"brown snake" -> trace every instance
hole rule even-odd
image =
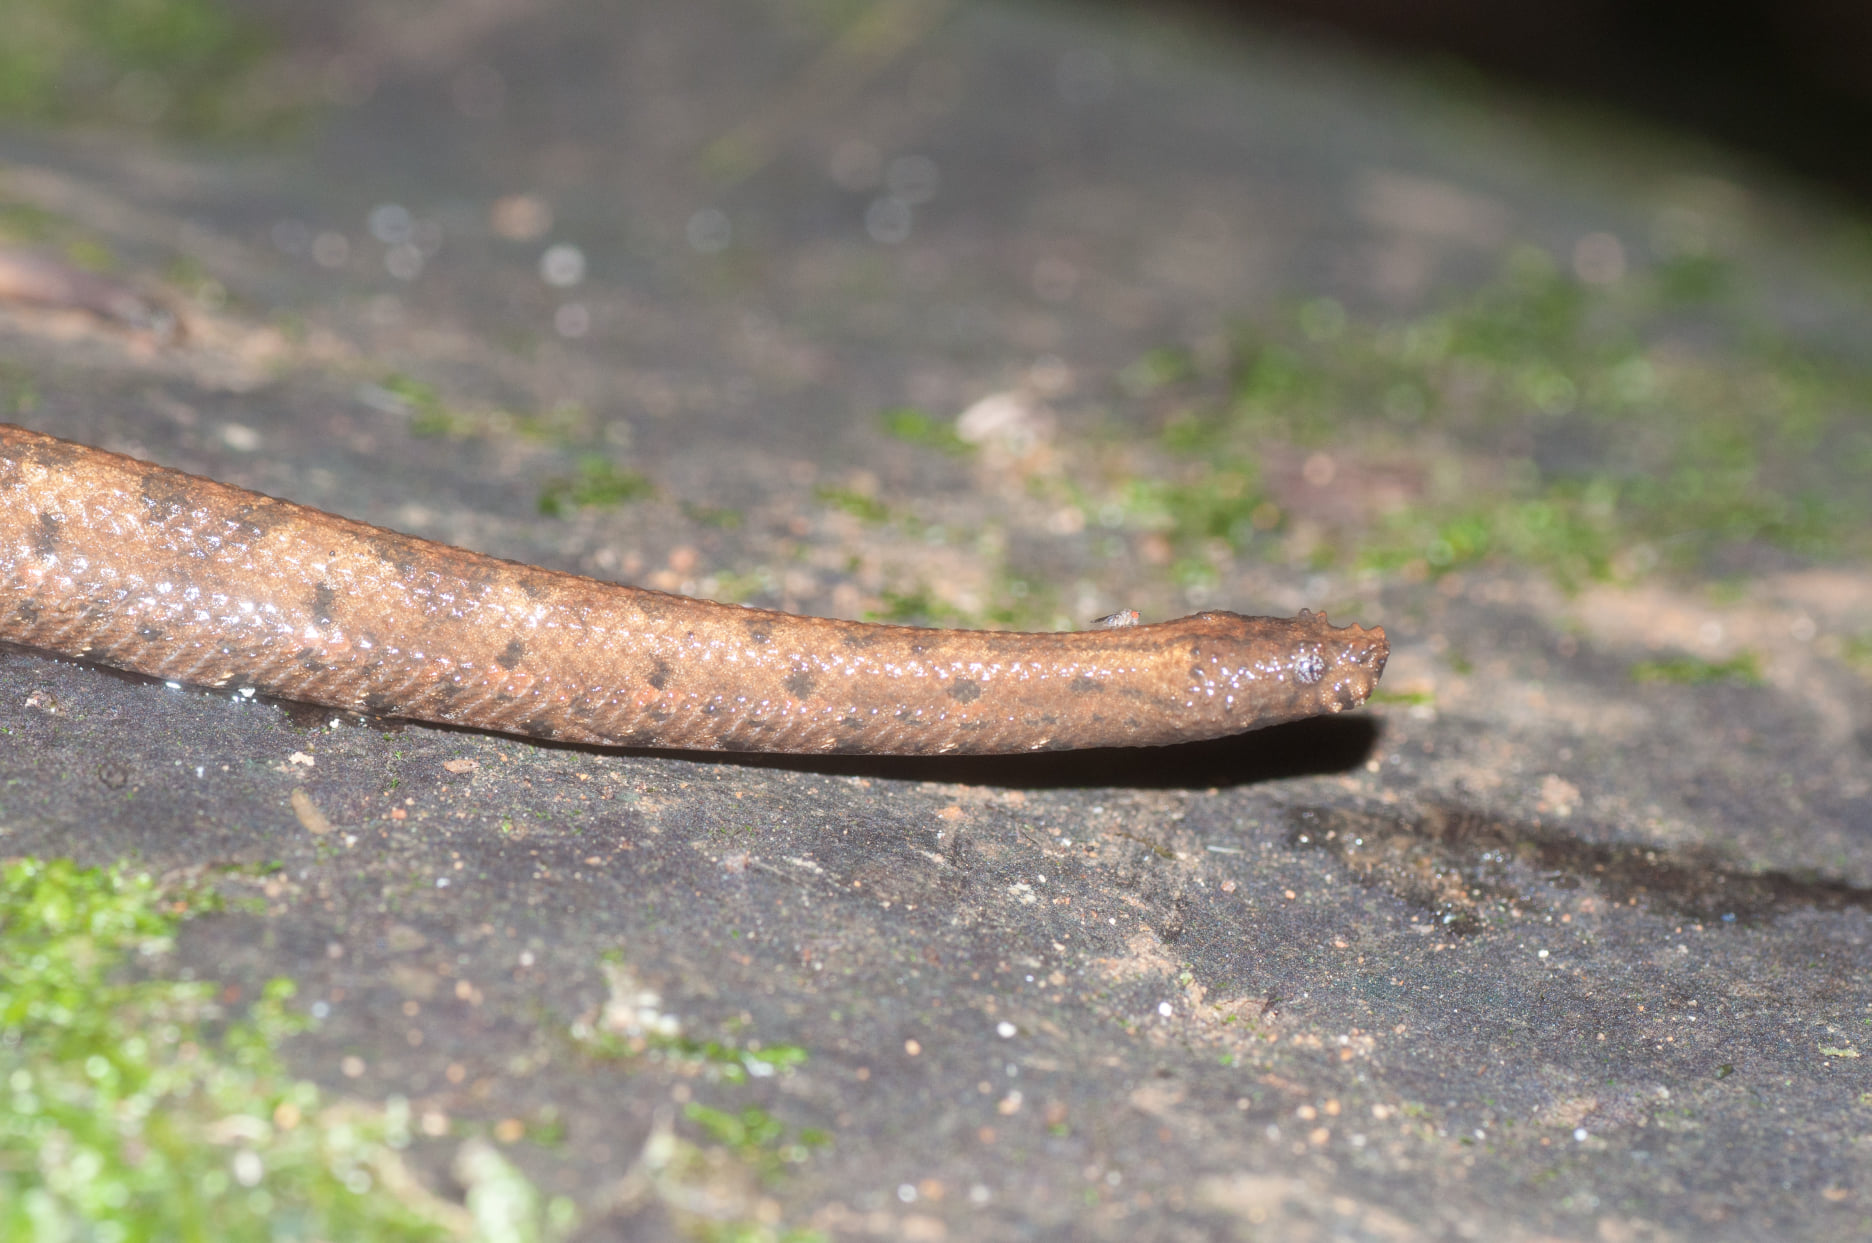
[[[986,754],[1171,743],[1210,738],[1358,706],[1372,693],[1389,653],[1382,628],[1332,627],[1322,614],[1280,619],[1209,611],[1171,622],[1060,633],[947,630],[838,621],[704,601],[522,565],[408,536],[86,446],[0,423],[0,639],[182,683],[231,686],[338,708],[580,743],[732,751],[923,755]]]

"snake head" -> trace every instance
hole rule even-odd
[[[1193,708],[1216,717],[1216,734],[1357,708],[1368,699],[1382,674],[1390,648],[1383,628],[1333,627],[1325,614],[1303,610],[1293,618],[1252,617],[1229,612],[1205,612],[1185,620],[1193,632],[1190,650]]]

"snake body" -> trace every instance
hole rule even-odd
[[[0,424],[0,639],[165,679],[214,687],[234,686],[336,708],[580,743],[726,751],[935,755],[1164,744],[1210,738],[1360,705],[1373,690],[1389,651],[1382,628],[1332,627],[1321,614],[1274,619],[1211,611],[1165,623],[1054,633],[971,631],[857,623],[716,603],[522,565],[406,535],[21,428]]]

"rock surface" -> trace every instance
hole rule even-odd
[[[1851,225],[1692,146],[1291,43],[1102,12],[927,2],[876,5],[842,25],[818,5],[460,6],[400,18],[342,5],[291,37],[342,100],[285,148],[190,151],[99,135],[0,138],[0,195],[20,244],[101,247],[183,330],[21,304],[0,308],[0,397],[9,420],[381,524],[556,568],[804,612],[1064,627],[1128,606],[1160,618],[1208,606],[1384,623],[1394,643],[1385,701],[1357,715],[1170,750],[968,762],[736,759],[547,746],[169,688],[17,650],[0,653],[0,850],[216,870],[261,906],[190,923],[182,960],[208,979],[294,978],[325,1016],[288,1057],[327,1088],[446,1120],[416,1151],[439,1184],[462,1135],[554,1120],[564,1141],[506,1146],[541,1187],[577,1201],[590,1239],[660,1237],[703,1219],[814,1227],[835,1238],[1849,1239],[1872,1233],[1872,564],[1852,531],[1801,544],[1769,519],[1721,541],[1613,526],[1606,556],[1496,538],[1472,557],[1442,517],[1418,546],[1395,536],[1457,479],[1525,468],[1593,484],[1622,432],[1589,367],[1550,381],[1533,354],[1498,363],[1522,385],[1501,420],[1436,421],[1479,372],[1443,370],[1429,414],[1398,384],[1304,408],[1254,396],[1255,367],[1365,332],[1387,359],[1384,330],[1486,289],[1570,289],[1634,336],[1617,289],[1720,257],[1755,337],[1863,357],[1871,321]],[[627,1180],[651,1137],[688,1103],[765,1112],[832,1141],[763,1183],[751,1157],[656,1195]],[[1872,476],[1864,380],[1791,365],[1749,373],[1748,403],[1818,391],[1815,493],[1855,514]],[[734,1085],[667,1051],[676,1027],[696,1041],[800,1048],[804,1063]],[[1667,314],[1644,375],[1697,376],[1706,342]]]

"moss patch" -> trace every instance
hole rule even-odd
[[[655,486],[639,472],[620,467],[602,455],[588,454],[580,458],[575,474],[550,479],[539,493],[538,506],[541,513],[550,516],[564,516],[583,508],[615,508],[655,495]]]
[[[1120,375],[1122,384],[1162,409],[1160,443],[1175,465],[1160,478],[1130,481],[1123,492],[1133,525],[1162,531],[1184,550],[1218,542],[1239,551],[1263,531],[1290,537],[1270,551],[1297,562],[1429,575],[1484,561],[1537,566],[1564,584],[1639,577],[1657,568],[1712,573],[1770,555],[1813,561],[1872,554],[1872,371],[1863,362],[1798,341],[1749,316],[1740,276],[1716,259],[1659,264],[1609,285],[1585,285],[1533,247],[1511,251],[1499,279],[1432,314],[1365,323],[1324,298],[1234,333],[1225,362],[1205,380],[1178,356],[1155,351]],[[1269,488],[1259,462],[1278,457],[1309,461],[1305,482]],[[1389,492],[1372,482],[1380,469],[1391,471]]]
[[[271,132],[292,121],[294,108],[273,90],[281,75],[269,72],[272,44],[263,26],[218,0],[9,0],[0,41],[0,118],[36,123],[109,122],[199,136],[253,135]]]
[[[986,593],[991,603],[978,610],[963,609],[946,602],[925,583],[918,582],[902,590],[886,589],[879,593],[881,608],[865,613],[864,620],[894,624],[979,629],[1040,631],[1059,626],[1059,612],[1053,592],[1044,584],[1038,587],[1029,579],[1011,576],[1004,571],[996,576],[992,590]]]
[[[395,1101],[382,1108],[332,1102],[282,1069],[274,1047],[305,1024],[287,1007],[295,988],[279,978],[243,1007],[237,991],[206,982],[157,978],[183,918],[218,907],[212,894],[164,892],[149,876],[122,868],[86,869],[66,860],[9,862],[0,877],[0,1237],[23,1240],[421,1240],[486,1236],[480,1212],[433,1196],[406,1173],[398,1153],[410,1140],[407,1104]],[[473,1185],[487,1204],[512,1208],[515,1172],[496,1156],[491,1177]],[[544,1238],[544,1210],[534,1195],[527,1234],[507,1237]],[[569,1205],[550,1212],[569,1223]]]
[[[832,1140],[826,1132],[812,1128],[792,1129],[758,1105],[715,1106],[688,1100],[682,1114],[699,1138],[684,1138],[665,1124],[647,1145],[637,1167],[648,1187],[695,1237],[755,1243],[805,1243],[822,1238],[816,1231],[784,1228],[775,1220],[759,1220],[759,1188],[772,1186]],[[681,1020],[662,1009],[662,998],[639,979],[621,952],[610,952],[602,960],[609,993],[604,1003],[571,1025],[569,1036],[587,1057],[630,1065],[660,1065],[683,1076],[733,1091],[757,1080],[790,1077],[809,1057],[800,1046],[728,1039],[699,1039],[684,1033]]]
[[[889,506],[874,496],[852,489],[822,485],[813,490],[816,499],[865,523],[875,525],[887,523],[893,519],[893,513]]]
[[[884,411],[879,416],[880,424],[888,436],[911,444],[933,448],[954,456],[967,456],[975,447],[960,439],[951,423],[915,407],[899,407]]]
[[[1694,685],[1730,681],[1759,686],[1764,680],[1759,654],[1744,652],[1727,660],[1714,662],[1691,657],[1678,657],[1664,660],[1639,662],[1630,669],[1631,680],[1639,683],[1664,682],[1686,685]]]

